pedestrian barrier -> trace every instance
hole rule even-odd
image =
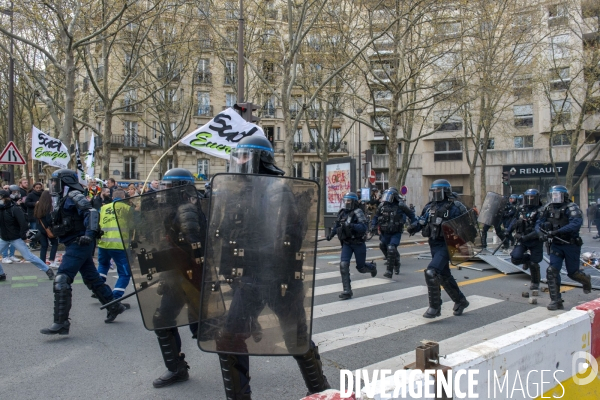
[[[600,399],[600,379],[598,375],[598,362],[600,355],[600,298],[579,306],[569,311],[504,335],[439,358],[439,364],[451,370],[453,398],[506,399],[560,398],[565,399]],[[375,379],[362,387],[358,400],[375,400],[391,398],[404,398],[411,399],[434,398],[440,380],[418,370],[400,371],[394,376],[397,371],[387,371],[386,378],[378,381],[371,371],[367,372]],[[440,348],[441,355],[445,349]]]

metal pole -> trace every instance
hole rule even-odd
[[[243,0],[240,0],[240,13],[238,23],[238,61],[237,65],[238,71],[238,103],[244,103],[244,53],[243,48],[244,30],[243,7]]]
[[[359,167],[358,174],[358,181],[359,185],[358,189],[359,191],[362,187],[362,161],[361,140],[361,127],[360,116],[363,110],[359,108],[355,110],[358,116],[359,116],[358,127],[358,149],[359,153],[358,160]]]
[[[9,84],[8,93],[9,97],[8,112],[8,141],[14,141],[14,57],[13,50],[14,42],[11,35],[10,42],[10,50],[9,73]],[[8,170],[10,175],[9,179],[9,183],[12,184],[14,183],[14,165],[9,165]],[[11,0],[10,16],[11,34],[13,34],[13,3]]]

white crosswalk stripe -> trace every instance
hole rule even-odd
[[[387,284],[393,283],[395,281],[387,279],[370,278],[368,279],[363,279],[352,282],[352,288],[353,290]],[[341,283],[336,283],[338,284],[334,284],[317,287],[315,288],[314,295],[317,296],[327,294],[338,293],[342,291],[343,287]]]

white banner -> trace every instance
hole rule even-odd
[[[94,178],[95,174],[94,175],[95,161],[94,157],[95,149],[95,137],[92,133],[92,135],[89,142],[88,150],[87,154],[85,158],[86,170],[87,179],[89,179]]]
[[[76,162],[76,167],[79,180],[79,182],[85,187],[83,188],[87,187],[87,181],[85,177],[85,173],[83,168],[83,164],[81,160],[78,143],[77,140],[75,144]]]
[[[68,148],[59,140],[47,135],[34,126],[32,127],[32,159],[42,161],[59,168],[68,168],[68,164],[70,160]]]
[[[182,139],[181,143],[185,144],[195,149],[213,156],[225,159],[229,159],[230,150],[236,147],[238,142],[246,136],[258,135],[265,136],[264,131],[258,126],[252,123],[245,121],[233,108],[228,108],[220,113],[205,125],[197,129]]]

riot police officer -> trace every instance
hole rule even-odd
[[[592,212],[593,210],[592,215],[593,223],[596,227],[598,234],[592,238],[595,239],[600,239],[600,198],[598,198],[596,203],[589,207],[593,207]]]
[[[539,217],[541,205],[539,191],[536,189],[528,189],[523,196],[523,204],[517,207],[516,217],[508,229],[509,234],[515,232],[514,236],[517,243],[511,254],[511,262],[515,265],[523,265],[524,270],[530,269],[530,275],[531,279],[530,290],[538,290],[541,276],[539,263],[543,258],[543,243],[539,241],[539,237],[535,229],[536,222]]]
[[[343,287],[343,291],[339,296],[342,300],[350,299],[353,294],[351,289],[350,268],[350,261],[353,253],[355,256],[357,270],[361,273],[365,273],[370,272],[372,277],[376,276],[377,272],[375,262],[365,263],[366,255],[365,234],[368,227],[368,222],[363,211],[359,208],[358,197],[356,193],[352,192],[348,192],[343,198],[343,208],[340,209],[335,223],[327,237],[328,242],[337,234],[342,245],[340,266],[340,270]]]
[[[377,226],[380,233],[380,249],[383,253],[386,260],[386,271],[383,276],[387,278],[392,278],[392,271],[398,276],[400,268],[400,255],[397,249],[400,242],[406,220],[408,218],[411,224],[416,222],[416,218],[413,211],[402,201],[401,197],[396,188],[392,187],[383,193],[380,203],[372,221],[372,227]]]
[[[198,319],[199,295],[201,279],[201,266],[176,265],[182,270],[197,269],[190,282],[184,282],[180,279],[166,279],[159,284],[158,291],[164,294],[161,298],[160,304],[153,317],[154,326],[175,326],[175,327],[155,330],[165,365],[168,369],[161,376],[153,381],[153,387],[160,388],[189,379],[189,366],[185,360],[185,354],[181,352],[182,344],[181,337],[175,319],[187,304],[188,321],[197,321],[189,324],[193,339],[197,337],[198,327]],[[173,204],[180,204],[174,215],[167,216],[165,222],[168,226],[168,235],[173,243],[200,243],[205,240],[206,218],[200,207],[198,194],[194,186],[194,177],[188,170],[181,168],[174,168],[167,171],[164,175],[161,182],[161,190],[186,186],[182,191],[174,190],[158,193],[167,196],[182,196],[183,198],[171,199]],[[188,273],[182,274],[176,273],[178,277],[184,276],[189,278]]]
[[[72,294],[71,285],[77,273],[81,274],[84,283],[94,293],[101,303],[105,304],[113,300],[112,291],[100,276],[94,264],[92,256],[94,242],[100,233],[99,222],[99,215],[84,194],[85,189],[79,182],[77,172],[66,169],[60,169],[53,172],[50,181],[50,192],[53,197],[54,208],[51,214],[52,224],[50,228],[52,232],[65,246],[65,251],[54,281],[54,322],[50,327],[41,330],[42,334],[52,335],[57,334],[65,335],[69,333],[70,324],[69,315]],[[126,308],[119,303],[108,307],[105,322],[111,324]]]
[[[461,291],[450,271],[449,265],[450,257],[446,246],[442,229],[442,222],[458,217],[467,212],[467,208],[453,197],[450,183],[444,179],[440,179],[433,182],[429,191],[430,201],[423,209],[419,223],[414,223],[410,226],[408,231],[411,235],[421,229],[424,237],[428,237],[432,259],[424,273],[428,289],[429,307],[422,317],[429,318],[434,318],[441,315],[441,307],[442,303],[440,286],[442,285],[447,293],[455,304],[453,308],[455,316],[459,316],[469,306],[469,302]]]
[[[570,201],[568,190],[564,185],[554,185],[548,193],[549,200],[536,224],[535,228],[541,238],[550,244],[550,264],[546,272],[549,292],[551,301],[547,307],[550,310],[564,309],[563,302],[560,292],[561,279],[560,274],[563,262],[565,263],[568,277],[582,284],[584,293],[591,293],[591,278],[580,269],[580,255],[583,242],[580,236],[579,232],[583,222],[583,215],[578,205]]]
[[[504,212],[502,219],[502,225],[506,233],[506,237],[500,240],[504,240],[503,247],[506,251],[510,246],[514,245],[514,237],[511,232],[508,231],[509,226],[511,225],[515,218],[517,211],[518,199],[518,195],[512,194],[509,198],[506,204]]]
[[[310,394],[315,393],[331,388],[324,374],[318,350],[312,341],[306,346],[309,335],[303,301],[305,295],[302,281],[294,277],[292,270],[293,262],[288,265],[270,265],[277,260],[286,258],[278,254],[265,254],[257,246],[262,242],[267,250],[273,247],[272,238],[274,230],[270,230],[269,237],[266,244],[264,239],[257,241],[257,233],[239,235],[237,241],[243,241],[248,245],[244,256],[248,264],[241,268],[235,268],[238,274],[231,277],[233,297],[225,327],[216,341],[227,400],[251,400],[251,395],[248,350],[241,332],[248,328],[255,330],[252,323],[267,305],[276,314],[280,323],[286,347],[308,347],[308,351],[301,355],[294,355]],[[251,135],[240,140],[236,148],[232,150],[229,172],[236,173],[281,176],[285,173],[275,165],[274,150],[268,139],[261,135]],[[286,241],[289,247],[295,248],[298,244],[298,234],[304,227],[292,225],[297,215],[302,212],[295,207],[293,195],[288,187],[273,179],[272,185],[263,180],[264,186],[251,188],[252,193],[247,196],[258,196],[265,205],[283,205],[288,215],[281,228],[281,235],[289,237]],[[229,221],[235,218],[252,218],[249,212],[234,211],[229,212]],[[267,216],[264,209],[256,211],[263,223],[267,220],[275,221],[279,218],[275,215]],[[260,260],[261,264],[251,267],[251,260]],[[259,342],[261,337],[252,332],[255,342]],[[230,349],[232,353],[223,351],[224,347]],[[292,272],[292,276],[283,276],[289,272]],[[273,277],[269,271],[278,274]],[[235,246],[244,246],[240,242]],[[256,243],[253,247],[248,243]]]

